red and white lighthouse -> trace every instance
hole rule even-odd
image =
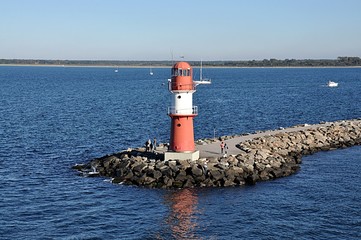
[[[185,62],[179,62],[173,65],[171,73],[171,78],[169,81],[169,90],[172,94],[172,105],[168,109],[168,114],[171,118],[171,130],[169,151],[165,153],[165,160],[176,159],[188,159],[195,160],[199,159],[199,151],[195,151],[193,123],[193,119],[198,113],[197,106],[193,106],[193,94],[196,90],[196,85],[203,83],[203,81],[193,81],[193,70],[189,63]]]

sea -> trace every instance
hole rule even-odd
[[[125,149],[143,146],[146,140],[156,137],[160,143],[169,141],[170,121],[167,110],[171,103],[171,94],[168,90],[167,80],[170,76],[170,68],[152,68],[154,74],[150,76],[148,68],[119,68],[117,73],[113,67],[68,67],[0,66],[0,239],[232,239],[361,239],[361,146],[318,153],[304,157],[300,171],[291,176],[248,186],[220,188],[201,188],[172,190],[154,189],[110,183],[109,178],[93,178],[80,176],[72,167],[76,164],[85,163],[94,158],[121,151]],[[198,106],[198,115],[194,121],[196,139],[233,135],[305,124],[361,118],[361,68],[204,68],[203,77],[212,78],[212,84],[198,86],[193,99],[194,105]],[[329,79],[339,83],[338,87],[331,88],[326,86]],[[199,68],[194,68],[194,78],[199,78]]]

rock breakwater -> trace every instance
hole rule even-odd
[[[73,166],[79,171],[88,175],[98,175],[112,178],[112,183],[121,183],[154,188],[175,188],[198,187],[223,187],[250,184],[254,184],[258,181],[263,181],[286,176],[293,174],[299,169],[303,155],[308,155],[316,152],[348,147],[361,144],[361,120],[351,120],[315,125],[311,125],[309,129],[297,130],[297,128],[290,132],[275,131],[272,135],[257,137],[237,144],[240,154],[215,158],[202,158],[196,161],[186,160],[176,160],[164,161],[163,153],[153,153],[145,152],[143,148],[133,149],[95,159],[86,164]]]

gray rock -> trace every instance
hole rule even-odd
[[[187,179],[187,175],[185,171],[186,170],[180,170],[175,179],[175,181],[179,182],[183,182]]]
[[[186,169],[186,168],[190,167],[190,164],[188,160],[179,160],[179,164],[180,164],[182,169]]]
[[[209,171],[209,172],[212,178],[217,181],[223,178],[224,177],[224,173],[218,170],[214,169],[212,170]]]
[[[170,178],[172,177],[173,173],[170,167],[168,166],[163,166],[159,169],[162,175]]]
[[[162,173],[160,171],[156,170],[154,170],[153,173],[153,178],[157,180],[162,177]]]
[[[202,168],[198,165],[194,164],[196,165],[193,165],[191,169],[192,175],[198,177],[202,175],[203,175],[203,173]]]

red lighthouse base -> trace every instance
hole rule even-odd
[[[186,115],[170,115],[171,119],[171,135],[169,151],[165,153],[165,161],[178,159],[179,160],[199,160],[199,151],[195,151],[194,137],[193,128],[193,119],[196,114]]]
[[[179,116],[171,115],[172,120],[171,121],[171,129],[170,150],[171,150],[175,152],[193,152],[195,149],[194,141],[193,124],[193,119],[194,115],[186,116]]]

